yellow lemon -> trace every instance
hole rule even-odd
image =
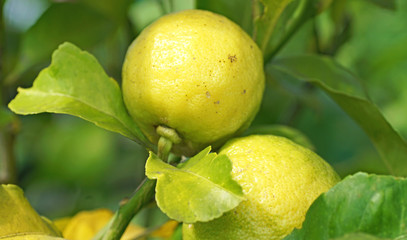
[[[249,36],[237,25],[225,17],[204,10],[187,10],[167,15],[162,17],[142,31],[129,48],[123,66],[122,90],[125,103],[130,114],[144,133],[153,143],[157,143],[159,137],[156,132],[156,127],[161,125],[175,129],[182,139],[182,142],[173,146],[173,153],[190,156],[209,145],[215,147],[219,146],[232,136],[248,127],[258,110],[262,98],[264,87],[264,74],[262,53]]]
[[[237,240],[281,239],[287,235],[295,228],[300,228],[310,205],[321,193],[326,191],[339,181],[339,177],[329,164],[312,151],[294,143],[286,138],[267,135],[255,135],[231,140],[221,149],[220,154],[226,154],[234,164],[232,174],[234,178],[242,187],[247,200],[242,202],[238,207],[226,213],[221,217],[212,221],[192,224],[183,224],[183,236],[185,240],[202,240],[207,239],[220,240],[224,239]]]
[[[113,212],[107,209],[98,209],[90,211],[81,211],[71,218],[65,218],[55,221],[55,223],[63,233],[63,237],[70,240],[91,240],[109,221],[113,216]],[[120,240],[127,240],[139,237],[143,234],[145,230],[143,228],[133,224],[130,224],[126,230]]]

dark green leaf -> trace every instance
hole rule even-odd
[[[118,24],[119,24],[126,20],[129,6],[133,1],[131,0],[122,0],[118,1],[104,0],[82,0],[81,2],[90,7],[100,12],[114,21]]]
[[[46,11],[39,19],[23,36],[20,45],[20,50],[18,63],[8,77],[6,81],[15,81],[19,75],[34,66],[46,62],[54,49],[60,44],[66,41],[72,42],[78,45],[82,48],[89,48],[100,42],[111,34],[114,29],[112,22],[102,14],[84,5],[76,3],[57,3],[52,5]]]
[[[388,169],[390,173],[400,176],[407,176],[407,144],[386,120],[375,104],[370,101],[366,95],[363,87],[352,74],[342,67],[334,62],[330,57],[311,56],[305,56],[289,57],[275,60],[268,67],[269,73],[276,79],[291,79],[295,81],[309,82],[314,84],[324,91],[350,116],[357,122],[370,138]]]
[[[13,121],[13,115],[9,110],[4,107],[0,107],[0,130],[4,127],[9,124]]]
[[[249,128],[245,135],[253,135],[257,134],[266,135],[273,135],[285,137],[291,140],[296,143],[312,150],[315,150],[315,148],[309,139],[303,133],[296,129],[292,128],[288,126],[280,125],[264,125],[262,126],[258,126],[251,128]]]
[[[158,1],[136,1],[130,6],[129,11],[129,19],[134,27],[135,32],[140,32],[146,27],[154,21],[164,14],[164,10],[161,5]]]
[[[101,127],[111,131],[117,132],[131,139],[142,143],[146,146],[150,146],[150,144],[130,117],[127,112],[124,105],[120,89],[117,83],[114,79],[108,77],[95,58],[87,52],[82,51],[74,45],[70,43],[64,43],[54,52],[51,65],[40,73],[34,82],[33,87],[28,89],[18,89],[18,95],[9,103],[9,108],[17,114],[35,114],[45,112],[70,114],[87,120]]]
[[[391,176],[387,176],[369,175],[362,172],[346,178],[327,192],[321,195],[311,206],[301,229],[296,229],[285,239],[289,240],[314,239],[378,239],[385,238],[398,239],[402,236],[406,237],[407,229],[407,180],[403,178],[398,178]]]
[[[62,239],[59,232],[53,224],[48,220],[39,216],[37,212],[33,209],[25,197],[22,190],[18,186],[12,185],[0,185],[0,239],[26,239],[30,240],[39,239]]]
[[[263,11],[259,16],[254,18],[254,31],[253,36],[263,53],[265,61],[266,62],[272,58],[285,44],[296,31],[308,20],[326,9],[330,5],[331,1],[329,0],[260,0],[263,6]]]
[[[373,3],[374,4],[375,4],[380,7],[392,10],[395,10],[396,8],[396,4],[395,0],[366,0]]]
[[[241,187],[233,180],[231,175],[232,165],[231,161],[224,155],[218,155],[215,153],[210,153],[210,146],[195,156],[190,159],[184,164],[178,168],[163,162],[152,152],[146,163],[146,175],[151,179],[157,179],[156,192],[156,201],[161,210],[171,218],[181,222],[192,223],[199,221],[209,221],[220,216],[225,212],[234,208],[244,199]]]
[[[247,32],[251,35],[252,27],[252,1],[248,0],[236,0],[232,1],[228,0],[197,0],[196,4],[198,9],[202,9],[211,11],[222,15],[228,18],[233,21],[239,25]]]
[[[272,46],[269,46],[275,44],[272,38],[275,34],[274,34],[278,21],[287,7],[293,0],[259,0],[263,6],[263,12],[259,16],[255,16],[255,28],[254,37],[257,43],[265,56],[271,51]],[[255,11],[258,12],[258,10]]]

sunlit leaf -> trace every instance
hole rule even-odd
[[[331,189],[319,197],[311,206],[301,229],[296,229],[285,239],[289,240],[316,239],[362,239],[371,240],[387,238],[394,239],[405,239],[407,231],[407,179],[388,176],[369,175],[364,173],[359,173],[346,178]]]
[[[231,175],[232,165],[230,160],[224,155],[218,155],[215,153],[210,153],[210,146],[189,160],[179,168],[177,168],[162,161],[152,152],[146,163],[146,175],[151,179],[157,179],[156,192],[156,201],[161,210],[171,218],[181,222],[192,223],[198,221],[208,221],[221,216],[225,212],[234,208],[244,199],[241,187],[233,180]]]
[[[22,36],[22,40],[20,44],[20,49],[18,62],[13,71],[8,77],[6,81],[14,81],[23,73],[32,67],[47,61],[54,50],[62,43],[66,41],[72,42],[78,45],[82,48],[89,48],[100,42],[111,34],[114,29],[112,22],[102,14],[84,5],[77,3],[70,3],[53,3],[31,28]]]
[[[12,185],[0,185],[0,239],[60,239],[60,233],[50,221],[40,216],[31,206],[25,197],[22,190],[18,186]]]
[[[331,58],[318,56],[306,56],[288,57],[275,60],[268,67],[268,71],[274,78],[282,81],[290,79],[294,81],[309,82],[314,84],[327,93],[347,114],[354,119],[370,138],[388,169],[391,174],[407,176],[407,144],[386,120],[375,104],[370,101],[366,95],[363,87],[352,74],[342,67],[334,62]]]
[[[33,87],[26,89],[19,88],[17,96],[9,103],[9,108],[16,113],[25,115],[45,112],[70,114],[87,120],[105,129],[119,133],[148,147],[149,143],[128,114],[125,108],[122,98],[121,91],[116,81],[108,77],[95,58],[87,52],[82,51],[74,45],[70,43],[64,43],[54,52],[51,65],[40,73],[34,82]]]

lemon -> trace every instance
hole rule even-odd
[[[160,125],[175,129],[183,141],[173,146],[173,152],[179,155],[191,156],[208,145],[215,147],[219,146],[232,136],[248,127],[258,110],[261,102],[264,88],[264,81],[263,58],[261,52],[255,43],[240,27],[225,17],[204,10],[187,10],[163,16],[142,31],[129,48],[123,65],[122,78],[122,88],[124,100],[129,113],[150,141],[156,144],[159,138],[156,132],[156,127]]]
[[[242,202],[238,207],[226,213],[221,217],[212,221],[183,225],[183,234],[184,240],[202,240],[207,239],[220,240],[224,239],[239,240],[281,239],[291,232],[294,228],[300,228],[310,205],[321,193],[326,191],[339,181],[339,177],[329,164],[312,151],[294,143],[286,138],[268,135],[255,135],[231,140],[221,149],[220,154],[226,154],[233,163],[232,176],[242,187],[247,200]]]
[[[95,209],[97,210],[85,211],[81,211],[71,218],[65,218],[59,219],[55,221],[55,225],[59,228],[62,233],[64,238],[71,240],[90,240],[110,221],[113,216],[113,212],[107,209]],[[126,240],[133,239],[139,237],[143,234],[145,230],[143,228],[133,224],[130,224],[126,229],[126,230],[120,240]]]

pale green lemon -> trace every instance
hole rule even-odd
[[[184,240],[263,240],[281,239],[291,232],[294,228],[300,228],[310,205],[321,193],[326,191],[339,181],[339,177],[330,165],[313,152],[282,137],[266,135],[255,135],[231,140],[221,149],[220,154],[226,154],[233,163],[233,177],[242,187],[247,200],[242,202],[239,206],[221,217],[209,222],[190,224],[184,224],[183,229]]]
[[[128,50],[123,67],[123,80],[122,87],[125,104],[130,114],[137,123],[143,132],[153,143],[157,143],[159,137],[155,130],[157,126],[162,125],[175,129],[182,139],[181,143],[174,145],[173,149],[175,153],[190,156],[208,145],[219,146],[232,136],[248,127],[257,112],[262,99],[264,84],[263,57],[259,49],[249,36],[237,25],[225,17],[204,10],[188,10],[163,16],[144,30],[131,45]]]

